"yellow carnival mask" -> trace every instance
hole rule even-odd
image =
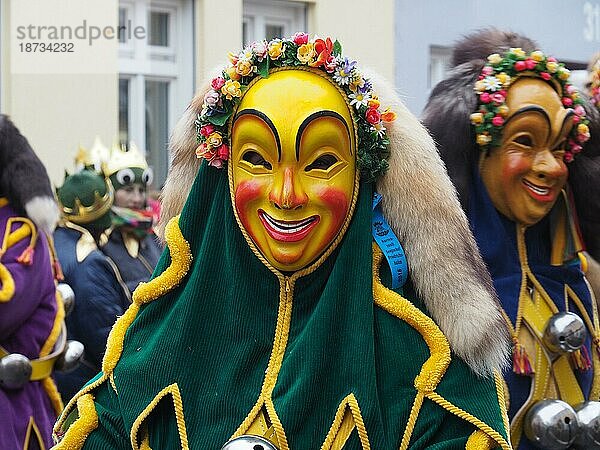
[[[343,95],[325,76],[311,71],[290,69],[273,72],[268,78],[260,78],[248,88],[236,110],[231,129],[231,153],[229,171],[232,199],[237,219],[246,235],[273,267],[284,272],[297,271],[311,264],[332,245],[351,217],[353,204],[358,191],[358,173],[356,167],[356,140],[351,112]]]
[[[539,78],[524,77],[514,82],[508,90],[506,101],[509,111],[502,134],[502,141],[499,147],[491,150],[489,154],[482,154],[480,162],[480,173],[492,201],[497,210],[508,218],[523,225],[529,226],[536,223],[549,213],[567,180],[568,170],[564,161],[566,141],[573,125],[573,111],[563,107],[560,96],[549,84]]]

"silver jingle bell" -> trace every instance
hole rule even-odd
[[[538,448],[548,450],[566,450],[573,444],[578,432],[578,422],[577,415],[572,407],[564,401],[558,400],[542,400],[533,405],[527,413],[524,422],[524,432],[528,439]]]
[[[65,283],[58,283],[56,290],[60,293],[63,303],[65,311],[65,315],[69,315],[73,309],[75,300],[75,294],[73,290],[69,284]]]
[[[75,340],[71,340],[67,342],[65,348],[63,352],[57,359],[54,366],[55,370],[63,372],[68,372],[77,368],[84,353],[84,347],[82,343]]]
[[[580,450],[585,450],[600,449],[600,402],[596,401],[587,401],[577,406],[575,410],[577,414],[579,426],[579,431],[573,447]]]
[[[14,353],[6,356],[0,359],[0,385],[4,388],[13,390],[22,388],[24,386],[29,382],[32,372],[32,367],[28,358],[22,354]]]
[[[278,450],[271,442],[261,437],[252,435],[244,435],[233,439],[226,443],[220,450]]]
[[[550,318],[545,328],[543,336],[543,341],[547,349],[553,353],[557,353],[561,354],[574,352],[583,346],[587,337],[587,331],[584,322],[578,315],[568,312],[560,312]]]

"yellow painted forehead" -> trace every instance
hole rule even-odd
[[[237,110],[237,115],[245,110],[257,110],[269,118],[281,136],[295,137],[298,130],[306,118],[318,112],[327,110],[339,114],[344,120],[349,130],[353,149],[355,148],[355,133],[353,120],[346,100],[338,89],[326,78],[310,71],[289,69],[271,73],[268,78],[262,78],[257,81],[247,90],[242,99]]]

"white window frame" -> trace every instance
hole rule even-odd
[[[182,114],[194,93],[193,32],[193,0],[161,0],[157,1],[139,0],[119,0],[119,8],[125,8],[133,28],[143,26],[147,33],[144,39],[133,38],[124,44],[119,43],[119,78],[129,79],[128,130],[129,140],[135,142],[139,149],[146,149],[146,116],[145,80],[169,82],[168,105],[168,135],[172,132],[177,120]],[[169,25],[169,47],[149,45],[148,39],[150,11],[166,12],[170,14]],[[166,165],[171,163],[166,159]],[[165,180],[159,179],[159,183]]]
[[[452,51],[452,47],[434,45],[430,45],[430,51],[428,73],[428,88],[431,89],[441,80],[445,79],[451,66]],[[443,66],[441,72],[443,73],[434,73],[434,64],[438,67]]]
[[[307,4],[302,2],[265,0],[244,0],[243,5],[243,22],[247,28],[247,41],[243,44],[248,44],[255,41],[265,39],[265,29],[267,25],[281,26],[283,29],[283,36],[289,36],[300,31],[306,31],[307,25]]]

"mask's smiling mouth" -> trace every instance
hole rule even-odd
[[[305,238],[320,221],[320,217],[316,215],[297,221],[287,221],[275,219],[261,209],[257,211],[259,217],[268,234],[274,239],[278,241],[289,242],[296,242]]]
[[[542,186],[535,184],[531,182],[526,179],[522,179],[522,183],[533,198],[539,201],[546,202],[553,201],[554,197],[554,189],[552,189],[552,186]]]

